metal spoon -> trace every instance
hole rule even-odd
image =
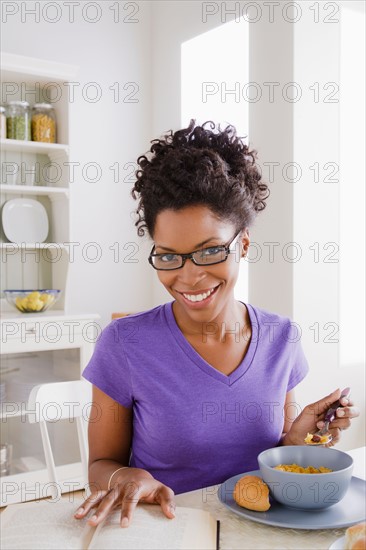
[[[335,419],[336,415],[336,410],[341,407],[344,407],[341,403],[341,399],[349,396],[350,392],[350,388],[348,387],[343,390],[339,399],[331,405],[331,406],[327,411],[324,418],[324,424],[323,428],[319,430],[314,434],[312,435],[312,439],[309,441],[304,440],[306,444],[311,445],[324,445],[330,443],[333,439],[332,434],[328,433],[329,429],[329,424]],[[327,440],[321,440],[327,434]]]

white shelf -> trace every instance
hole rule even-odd
[[[0,189],[1,193],[16,194],[38,195],[57,196],[64,196],[68,199],[69,193],[69,189],[64,187],[35,186],[17,185],[0,184]]]
[[[43,154],[48,155],[51,159],[55,159],[61,156],[68,156],[69,152],[69,146],[64,144],[48,143],[22,140],[6,139],[0,139],[0,146],[2,151],[21,152],[28,153]]]
[[[11,243],[0,243],[0,249],[12,248],[17,247],[24,250],[27,249],[31,250],[34,249],[45,249],[54,248],[63,249],[67,250],[66,246],[62,243],[47,242],[43,243],[24,243],[26,242],[18,243],[13,243],[9,242]]]
[[[100,318],[99,314],[91,313],[67,313],[63,310],[53,309],[52,308],[44,312],[32,314],[30,313],[27,314],[19,312],[12,308],[12,310],[1,312],[0,324],[12,321],[26,320],[30,322],[43,321],[51,322],[59,321],[92,320],[96,320]]]
[[[1,60],[1,68],[5,78],[12,80],[16,78],[23,80],[40,79],[44,79],[50,83],[50,79],[61,82],[68,81],[74,81],[78,73],[78,68],[74,66],[57,62],[29,57],[11,53],[3,52]]]

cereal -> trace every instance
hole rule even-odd
[[[294,463],[290,465],[282,464],[275,466],[274,469],[288,472],[297,473],[313,474],[326,473],[332,472],[332,470],[323,466],[321,466],[318,468],[312,467],[314,466],[303,467]]]
[[[330,435],[319,436],[315,434],[308,433],[304,441],[307,444],[312,444],[321,445],[329,443],[330,439]]]

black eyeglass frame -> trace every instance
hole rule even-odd
[[[236,233],[232,240],[226,245],[222,245],[210,246],[205,248],[201,248],[186,254],[181,254],[173,252],[159,253],[154,254],[153,251],[155,247],[155,243],[153,246],[149,255],[148,260],[150,264],[155,270],[162,271],[171,271],[183,268],[187,259],[191,259],[194,264],[200,266],[209,266],[214,265],[225,262],[231,253],[235,252],[235,250],[230,250],[231,245],[242,231],[241,229],[240,231]],[[211,248],[222,248],[225,253],[225,257],[218,261],[211,263],[199,263],[194,259],[193,255],[198,252],[201,252]],[[152,257],[163,256],[167,254],[171,254],[182,257],[182,265],[178,267],[172,268],[157,268],[153,263]]]

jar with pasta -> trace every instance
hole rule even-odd
[[[32,140],[39,142],[56,143],[56,117],[52,105],[45,103],[38,103],[33,106],[31,128],[32,126]]]
[[[7,128],[7,139],[24,140],[31,140],[31,124],[29,103],[25,101],[9,101],[7,108],[6,120]]]

